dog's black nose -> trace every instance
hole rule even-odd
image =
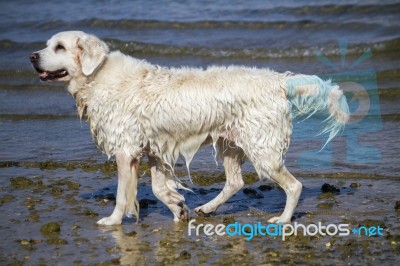
[[[37,53],[32,53],[29,58],[31,59],[29,60],[33,63],[36,62],[39,58],[39,54]]]

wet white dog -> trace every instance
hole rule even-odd
[[[337,86],[313,76],[276,73],[267,69],[248,68],[239,66],[221,67],[210,67],[205,70],[194,68],[165,68],[125,55],[118,51],[110,52],[106,44],[94,36],[83,32],[72,31],[58,33],[47,42],[47,48],[32,54],[29,58],[42,81],[63,81],[68,83],[68,90],[75,99],[80,117],[87,118],[96,145],[109,156],[116,156],[118,168],[118,184],[116,206],[111,216],[99,220],[97,224],[108,225],[120,224],[124,215],[135,215],[138,221],[139,208],[137,198],[138,165],[142,156],[148,156],[151,167],[152,190],[157,198],[167,205],[174,215],[174,220],[184,220],[188,218],[188,211],[182,195],[176,191],[181,186],[173,174],[173,168],[179,156],[183,156],[188,166],[200,146],[210,143],[220,153],[226,173],[226,183],[220,194],[209,202],[195,209],[198,215],[210,214],[242,188],[241,166],[246,157],[252,162],[260,178],[271,178],[283,188],[287,197],[283,213],[278,217],[271,218],[269,222],[290,222],[302,190],[302,184],[291,175],[284,165],[284,155],[288,149],[292,132],[292,118],[297,115],[311,115],[319,111],[329,112],[325,130],[329,135],[328,142],[341,130],[349,118],[346,100]]]

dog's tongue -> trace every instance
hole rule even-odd
[[[39,73],[39,76],[42,78],[46,78],[48,76],[48,72],[44,71],[44,72]]]

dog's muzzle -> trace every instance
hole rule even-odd
[[[60,69],[55,71],[46,71],[42,69],[39,65],[39,61],[40,57],[39,53],[32,53],[29,57],[32,64],[32,65],[39,74],[39,78],[43,81],[50,81],[59,79],[69,75],[68,71],[64,69]]]

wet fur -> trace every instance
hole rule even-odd
[[[281,216],[272,218],[271,222],[289,222],[301,192],[301,185],[285,168],[283,158],[288,149],[292,132],[292,118],[296,115],[302,115],[327,110],[330,115],[325,129],[329,134],[328,142],[341,130],[348,119],[348,107],[344,96],[337,86],[313,76],[297,75],[290,73],[279,73],[266,69],[249,68],[241,66],[198,68],[165,68],[125,55],[118,51],[109,52],[106,44],[94,36],[81,32],[65,32],[55,35],[48,43],[48,48],[38,52],[48,62],[59,55],[50,51],[56,43],[64,43],[71,59],[64,62],[58,58],[53,60],[60,62],[58,67],[68,69],[69,76],[61,80],[69,83],[68,90],[75,98],[79,115],[87,119],[96,145],[110,157],[116,155],[118,167],[118,181],[117,206],[111,216],[102,219],[97,223],[107,225],[121,223],[123,215],[133,214],[138,218],[139,211],[136,197],[137,189],[137,168],[140,158],[147,154],[150,158],[153,192],[173,212],[175,220],[187,219],[188,211],[183,198],[176,190],[181,187],[173,175],[173,168],[179,156],[183,156],[188,167],[198,149],[204,144],[211,143],[222,159],[226,170],[227,182],[222,192],[214,200],[195,209],[199,215],[212,213],[243,186],[240,167],[245,157],[252,162],[260,178],[270,178],[280,184],[287,194],[286,208]],[[42,63],[41,68],[55,70],[57,64]]]

